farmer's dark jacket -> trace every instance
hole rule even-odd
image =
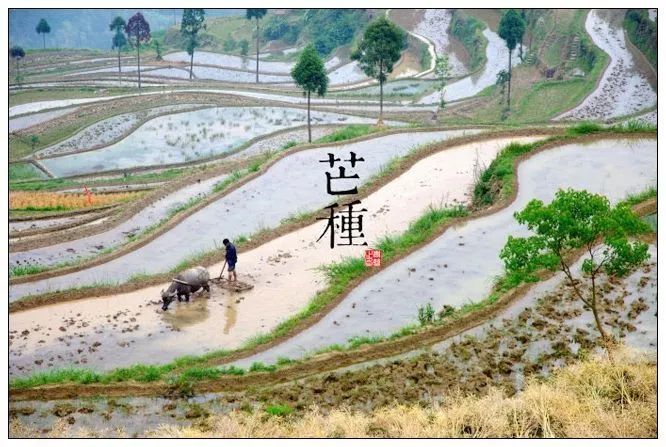
[[[231,243],[229,243],[226,247],[225,260],[226,258],[227,263],[231,264],[235,264],[237,261],[237,256],[236,247]]]

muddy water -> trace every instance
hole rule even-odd
[[[226,89],[180,89],[178,90],[169,90],[136,94],[131,94],[103,97],[42,101],[34,102],[13,106],[9,108],[9,117],[14,116],[75,105],[106,101],[121,98],[144,95],[167,94],[178,92],[193,92],[225,94],[267,100],[286,102],[296,104],[304,104],[308,101],[300,95],[284,95],[251,91],[234,90]],[[322,98],[314,98],[310,101],[313,105],[322,104],[331,104],[362,103],[379,104],[378,100],[354,100],[350,101]],[[46,83],[38,85],[43,87],[58,86],[54,83],[47,84]],[[113,81],[109,81],[107,84],[113,85]],[[115,85],[118,84],[116,80]]]
[[[204,106],[204,104],[177,104],[175,105],[163,106],[135,112],[117,115],[110,118],[99,121],[87,127],[68,138],[60,142],[38,151],[35,154],[37,158],[49,155],[60,155],[70,152],[84,150],[109,143],[119,138],[129,131],[139,122],[156,116],[161,114],[170,113],[181,112],[186,110]]]
[[[90,219],[90,214],[81,214],[77,215],[57,218],[22,221],[9,222],[9,232],[11,233],[19,231],[38,229],[45,229],[51,227],[61,226],[79,221]]]
[[[486,49],[486,63],[482,70],[476,73],[450,84],[445,87],[445,101],[453,101],[476,95],[488,86],[495,84],[497,73],[506,68],[508,61],[508,50],[503,40],[494,32],[487,28],[482,32],[488,41]],[[440,102],[440,93],[436,92],[422,98],[419,102],[421,104],[431,104]],[[518,64],[520,60],[517,56],[519,50],[515,48],[512,60],[512,64]]]
[[[21,252],[10,252],[9,257],[9,265],[20,264],[31,264],[50,265],[100,254],[100,252],[127,242],[129,237],[140,233],[151,225],[157,223],[168,215],[170,210],[191,200],[211,194],[213,186],[227,178],[229,174],[223,174],[205,180],[196,182],[164,197],[141,210],[127,220],[104,232],[87,237]]]
[[[43,123],[64,115],[74,112],[77,108],[75,107],[70,108],[34,114],[12,119],[8,123],[8,131],[13,132],[25,129],[35,125]]]
[[[250,365],[254,360],[272,364],[279,357],[297,358],[308,352],[337,343],[345,343],[354,336],[388,334],[417,320],[418,307],[430,302],[437,310],[445,304],[457,307],[484,298],[490,292],[494,278],[502,273],[503,269],[498,254],[505,243],[508,235],[522,236],[528,234],[527,229],[518,225],[513,217],[514,212],[521,209],[534,197],[549,202],[559,188],[583,189],[605,195],[614,202],[631,193],[636,193],[656,184],[656,140],[607,140],[586,144],[572,144],[538,154],[520,165],[518,172],[520,187],[517,199],[506,209],[490,216],[474,220],[455,228],[450,229],[432,243],[393,265],[361,284],[334,310],[314,326],[272,349],[236,363],[240,365]]]
[[[451,76],[460,76],[466,73],[466,69],[464,65],[453,51],[451,47],[448,33],[452,18],[453,11],[448,9],[426,9],[423,18],[414,29],[415,32],[420,34],[434,43],[438,55],[448,54],[450,67],[450,72]]]
[[[44,165],[57,176],[69,176],[109,170],[133,168],[139,166],[173,164],[218,155],[232,150],[253,138],[280,130],[306,124],[307,111],[300,109],[273,107],[241,107],[227,108],[219,107],[157,117],[144,124],[126,138],[112,145],[93,151],[42,160]],[[374,123],[372,118],[356,117],[326,112],[312,111],[312,120],[315,124],[346,123]]]
[[[214,286],[211,297],[197,296],[189,303],[174,303],[166,313],[161,311],[158,301],[160,286],[122,295],[46,307],[12,315],[11,325],[15,340],[12,350],[12,373],[24,373],[37,366],[62,365],[78,362],[106,369],[149,358],[155,361],[168,361],[179,355],[201,353],[210,350],[236,347],[244,340],[260,332],[266,332],[304,307],[308,300],[327,283],[316,267],[349,256],[361,256],[364,247],[337,247],[333,252],[324,241],[315,243],[324,228],[318,223],[279,238],[241,255],[238,267],[239,279],[253,283],[256,287],[248,292],[232,294]],[[534,141],[534,137],[513,139],[500,139],[460,146],[434,155],[417,163],[408,171],[363,201],[363,205],[368,211],[364,232],[370,245],[385,235],[401,232],[429,206],[466,201],[469,188],[473,180],[474,162],[489,163],[499,149],[511,141]],[[217,277],[223,265],[209,266],[210,273]],[[101,343],[91,351],[87,350],[93,343]]]
[[[585,26],[594,43],[609,55],[611,60],[602,77],[596,89],[576,108],[558,117],[558,119],[595,119],[602,120],[631,114],[655,105],[657,101],[657,95],[650,85],[647,79],[636,70],[634,57],[627,47],[623,28],[612,24],[599,10],[592,10],[588,15]]]
[[[198,64],[213,65],[217,66],[251,71],[256,69],[256,59],[249,57],[242,57],[213,52],[197,51],[194,56],[194,63]],[[289,75],[295,63],[293,62],[267,61],[260,61],[259,66],[259,71],[269,73],[280,73]],[[178,62],[190,62],[190,56],[185,52],[177,52],[164,55],[164,60]],[[326,61],[325,67],[328,71],[340,63],[339,58],[334,57]]]
[[[186,219],[169,232],[157,238],[136,251],[99,266],[75,273],[10,287],[10,301],[25,295],[69,288],[101,281],[124,281],[137,272],[154,273],[167,271],[183,259],[204,250],[210,250],[221,246],[222,239],[252,234],[263,228],[274,228],[281,220],[300,212],[311,211],[330,203],[330,197],[326,192],[325,166],[318,161],[326,158],[330,148],[325,147],[296,153],[277,162],[267,172]],[[452,131],[420,132],[396,134],[335,147],[334,151],[345,155],[352,151],[366,161],[355,166],[360,182],[365,181],[391,159],[405,154],[419,145],[480,132],[476,130],[456,130]],[[352,180],[342,181],[339,187],[348,188]]]

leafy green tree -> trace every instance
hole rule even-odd
[[[302,88],[307,97],[308,123],[308,141],[312,142],[311,134],[310,103],[311,93],[316,92],[318,96],[324,96],[327,90],[328,84],[328,76],[322,59],[320,58],[314,45],[310,44],[302,51],[296,64],[291,71],[291,75],[297,85]]]
[[[499,23],[498,35],[504,40],[509,51],[509,57],[508,70],[509,76],[508,83],[507,108],[510,109],[511,83],[512,71],[511,60],[513,51],[516,47],[522,41],[525,30],[525,21],[521,18],[520,14],[513,9],[509,9],[502,16]]]
[[[138,89],[141,89],[140,54],[140,48],[141,44],[150,40],[151,36],[150,31],[150,27],[148,23],[140,12],[138,12],[130,18],[125,28],[125,31],[130,40],[135,39],[131,42],[136,46],[137,52]]]
[[[20,86],[23,78],[20,72],[20,60],[25,57],[25,52],[22,47],[18,46],[14,46],[10,48],[10,56],[15,60],[16,64],[17,73],[16,77],[16,81]]]
[[[585,191],[559,190],[553,201],[546,206],[541,200],[531,200],[523,210],[514,214],[516,220],[534,232],[533,236],[521,238],[510,237],[500,254],[509,276],[515,279],[530,279],[539,269],[560,270],[564,273],[576,296],[592,311],[596,325],[604,342],[608,344],[611,340],[604,329],[598,307],[599,295],[597,280],[602,273],[620,277],[625,275],[648,259],[647,245],[639,241],[630,242],[629,237],[649,231],[649,225],[633,214],[629,206],[621,204],[611,207],[606,197]],[[567,255],[578,248],[585,251],[580,280],[575,277],[566,259]],[[589,291],[583,291],[582,284],[589,279]]]
[[[45,49],[45,35],[51,32],[51,30],[50,26],[46,20],[42,18],[38,23],[36,27],[36,31],[38,34],[42,34],[43,40],[43,49]]]
[[[246,39],[242,39],[239,44],[240,46],[240,52],[241,56],[246,56],[248,55],[249,47],[249,43]]]
[[[259,20],[265,16],[267,12],[267,9],[260,9],[257,8],[253,9],[246,9],[246,19],[250,20],[255,18],[256,22],[256,79],[256,83],[259,83],[259,41],[260,37],[259,24]]]
[[[193,60],[195,48],[199,46],[200,44],[198,36],[200,31],[206,27],[205,22],[205,13],[204,9],[184,9],[181,24],[181,35],[185,38],[186,52],[191,56],[190,73],[190,80],[193,76]]]
[[[450,68],[449,59],[447,54],[445,54],[436,56],[435,68],[434,71],[436,78],[438,82],[438,89],[440,93],[440,107],[442,110],[445,106],[445,93],[446,81],[450,74]]]
[[[387,79],[387,75],[392,72],[394,64],[400,59],[400,54],[406,43],[406,37],[404,32],[397,26],[385,17],[382,16],[369,24],[365,31],[362,39],[357,48],[352,54],[352,60],[358,61],[360,66],[365,74],[378,80],[380,84],[380,112],[378,124],[382,124],[383,120],[383,86]]]
[[[115,33],[112,39],[112,49],[117,49],[118,53],[118,70],[119,82],[122,82],[121,54],[121,49],[127,45],[127,40],[124,31],[126,24],[125,20],[121,16],[116,16],[109,26],[110,31],[116,32]]]
[[[153,47],[155,50],[156,55],[156,59],[157,61],[161,61],[163,60],[162,55],[162,47],[159,41],[157,40],[153,40]]]

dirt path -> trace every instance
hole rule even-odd
[[[357,256],[363,252],[363,247],[338,247],[334,252],[324,243],[315,243],[323,227],[318,223],[286,235],[241,255],[239,266],[240,278],[256,285],[252,291],[234,295],[214,287],[211,299],[198,297],[189,303],[174,303],[169,311],[163,313],[156,303],[161,285],[126,294],[46,307],[12,315],[11,325],[17,338],[12,349],[12,373],[24,373],[34,368],[65,365],[73,361],[106,369],[150,358],[155,362],[168,361],[179,355],[199,353],[215,349],[236,347],[248,337],[267,331],[302,308],[326,281],[316,267],[346,256]],[[428,157],[419,162],[398,178],[363,200],[363,206],[369,210],[364,231],[370,245],[386,234],[400,233],[431,204],[466,202],[468,190],[473,180],[473,168],[476,161],[487,165],[499,150],[511,141],[535,141],[533,137],[498,139],[459,146]],[[210,266],[211,274],[217,274],[223,265]]]
[[[418,307],[430,303],[437,310],[445,304],[456,307],[489,295],[495,277],[504,271],[498,255],[508,235],[524,236],[528,231],[516,223],[513,214],[532,199],[550,200],[559,188],[575,188],[603,194],[615,202],[630,193],[636,193],[656,184],[656,140],[602,140],[582,146],[578,144],[567,145],[538,154],[521,164],[518,171],[520,186],[517,198],[509,207],[497,213],[448,230],[433,242],[368,279],[349,294],[336,308],[317,323],[290,339],[266,351],[234,363],[245,367],[257,360],[271,365],[279,357],[296,358],[333,344],[344,344],[354,336],[388,335],[405,326],[416,322]]]

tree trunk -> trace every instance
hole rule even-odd
[[[45,51],[45,33],[42,33],[43,37],[43,48]]]
[[[20,69],[19,58],[16,59],[17,76],[19,88],[21,87],[21,82]]]
[[[122,78],[121,59],[121,50],[119,46],[118,49],[118,64],[119,82],[119,86],[122,86]]]
[[[256,83],[259,83],[259,19],[257,16],[256,21],[256,31],[257,35],[256,46]]]
[[[310,109],[310,97],[311,93],[309,90],[307,93],[307,106],[308,118],[307,116],[308,122],[308,142],[310,143],[312,142],[311,135],[311,128]]]
[[[591,306],[590,306],[594,316],[595,322],[599,331],[603,341],[607,348],[610,341],[603,327],[603,324],[598,314],[596,295],[596,290],[595,275],[593,272],[591,276],[592,288],[592,295]]]
[[[138,82],[138,87],[140,91],[141,85],[140,64],[140,43],[138,37],[137,38],[137,62]]]
[[[189,79],[192,80],[193,74],[193,59],[194,51],[192,51],[191,58],[190,75]]]
[[[522,35],[520,40],[519,47],[519,57],[522,63],[523,59],[523,39]]]
[[[509,65],[508,69],[509,73],[508,86],[507,107],[510,110],[511,87],[512,70],[511,63],[511,54],[512,52],[510,48],[509,51]]]
[[[378,125],[383,125],[383,67],[380,62],[380,71],[379,75],[380,89],[380,112],[379,116]]]

